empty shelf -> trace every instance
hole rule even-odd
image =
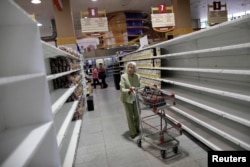
[[[238,87],[234,86],[234,87],[227,85],[227,87],[224,86],[226,85],[213,83],[211,82],[207,82],[199,80],[192,80],[172,78],[163,78],[162,81],[167,83],[184,87],[197,90],[204,92],[215,94],[222,96],[228,97],[244,101],[250,102],[250,98],[249,93],[250,95],[249,87],[242,87],[244,86]]]
[[[162,47],[166,48],[169,46],[181,43],[182,42],[189,42],[189,41],[201,38],[205,38],[211,36],[215,36],[216,34],[220,34],[224,33],[225,34],[237,29],[237,28],[240,29],[246,28],[244,29],[249,29],[249,23],[250,17],[247,17],[243,18],[232,21],[225,22],[212,27],[191,33],[183,35],[173,39],[159,43],[143,48],[143,50],[149,49],[153,47]]]
[[[62,123],[60,127],[58,132],[57,135],[57,141],[59,148],[61,144],[63,140],[63,139],[66,135],[69,125],[71,122],[73,116],[75,112],[79,101],[74,101],[76,102],[65,103],[63,107],[58,111],[56,117],[60,115],[61,115]]]
[[[161,58],[174,57],[190,55],[199,54],[207,53],[218,52],[231,51],[229,50],[245,49],[250,48],[250,43],[242,43],[244,44],[239,44],[226,46],[211,48],[198,50],[182,52],[177,53],[173,53],[162,55],[158,57],[153,57],[156,58]],[[213,54],[210,55],[213,56]]]
[[[216,52],[223,52],[233,50],[242,49],[246,49],[250,48],[250,43],[244,43],[242,44],[238,44],[226,46],[212,48],[204,49],[189,51],[181,52],[177,53],[163,54],[159,56],[155,56],[142,58],[138,58],[132,59],[133,61],[137,61],[151,59],[158,59],[172,57],[185,56],[199,54],[209,53]],[[132,61],[130,60],[123,60],[119,62],[121,62]],[[210,55],[213,56],[213,54]]]
[[[199,125],[213,132],[231,142],[242,147],[242,149],[250,150],[250,137],[247,132],[250,130],[246,127],[236,123],[234,123],[226,119],[224,119],[218,116],[205,111],[199,110],[195,108],[189,108],[186,106],[179,104],[181,105],[179,105],[175,107],[171,107],[171,109]]]
[[[175,98],[179,100],[190,104],[205,110],[212,113],[239,123],[246,126],[250,127],[250,121],[249,106],[244,105],[236,103],[233,103],[229,101],[226,101],[222,99],[216,98],[206,95],[198,93],[195,93],[184,89],[180,89],[175,87],[172,88],[164,89],[164,91],[170,92],[175,94]]]
[[[57,48],[54,46],[43,41],[41,41],[42,43],[43,51],[46,58],[51,58],[59,56],[63,56],[74,59],[79,60],[80,60],[80,59],[71,55],[71,54],[64,51],[58,48]]]
[[[197,68],[179,68],[163,67],[140,67],[137,69],[145,69],[158,70],[162,70],[177,71],[194,72],[210,73],[223,74],[227,74],[244,75],[250,75],[250,70],[246,70],[242,69],[243,70],[226,69],[213,69]]]
[[[80,70],[81,69],[76,69],[78,70],[74,70],[63,72],[61,73],[48,75],[47,78],[48,81],[54,79],[67,75]]]
[[[33,125],[18,128],[14,128],[5,130],[0,133],[0,150],[5,150],[0,152],[0,165],[1,167],[5,167],[16,166],[17,163],[20,166],[27,166],[30,160],[39,148],[46,135],[53,126],[53,122],[48,122],[48,123]]]
[[[38,74],[34,74],[22,75],[16,76],[4,77],[0,77],[0,86],[3,85],[9,84],[17,82],[31,79],[44,76],[46,75],[43,73],[36,73]]]
[[[74,122],[73,132],[72,133],[70,138],[68,147],[66,151],[65,157],[63,163],[63,167],[66,167],[73,166],[75,156],[76,152],[76,148],[78,144],[78,140],[81,128],[82,120],[78,120]]]
[[[77,87],[77,85],[70,88],[66,89],[58,89],[50,93],[52,104],[52,113],[55,114],[56,114],[56,113],[63,105],[68,98],[74,91]]]
[[[224,138],[198,124],[180,114],[170,109],[169,108],[166,112],[166,115],[171,118],[181,123],[182,125],[182,129],[186,131],[194,137],[209,147],[214,150],[243,150],[242,148],[235,144],[230,142]]]

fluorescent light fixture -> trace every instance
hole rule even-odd
[[[41,0],[31,0],[31,3],[36,4],[40,4],[41,2]]]
[[[39,27],[43,25],[41,23],[37,23],[38,28]]]

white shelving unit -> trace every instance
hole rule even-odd
[[[167,116],[178,122],[182,123],[184,132],[188,133],[209,147],[214,150],[250,150],[250,112],[250,53],[250,16],[246,17],[236,20],[223,23],[212,27],[175,38],[161,43],[155,44],[134,52],[124,55],[130,59],[128,61],[125,57],[121,62],[131,61],[131,56],[133,61],[141,62],[147,60],[161,59],[161,67],[138,67],[142,70],[161,70],[161,78],[152,78],[149,74],[141,77],[161,82],[163,91],[175,93],[177,102],[176,106],[167,109]],[[157,56],[149,57],[140,54],[141,52],[155,47],[160,47],[166,49],[166,53]]]
[[[47,79],[49,87],[50,95],[52,106],[52,113],[54,117],[54,122],[56,131],[57,139],[57,144],[60,152],[61,162],[62,166],[66,167],[73,166],[76,150],[77,145],[80,132],[80,129],[82,121],[78,119],[75,123],[71,121],[78,105],[79,101],[77,100],[73,102],[65,102],[72,94],[81,83],[84,87],[86,86],[84,77],[82,61],[82,55],[78,58],[49,44],[42,42],[43,49],[46,69]],[[81,67],[81,69],[72,70],[55,74],[51,74],[50,63],[50,58],[54,58],[59,56],[61,57],[63,56],[72,59],[77,60]],[[80,84],[76,85],[66,88],[54,89],[53,84],[53,80],[67,75],[74,72],[80,72],[83,78]]]
[[[0,102],[1,109],[0,114],[0,167],[27,166],[61,166],[58,147],[57,144],[49,94],[41,42],[40,37],[39,30],[35,22],[19,7],[13,2],[9,0],[0,2],[0,33],[1,37],[0,42],[1,57],[0,66],[0,91],[2,96]]]
[[[82,56],[78,58],[70,54],[40,40],[39,30],[35,21],[11,0],[0,1],[0,33],[1,37],[0,42],[1,57],[0,66],[0,90],[2,97],[0,101],[1,110],[0,119],[0,167],[14,167],[28,166],[45,167],[73,166],[76,148],[81,127],[81,120],[73,122],[71,121],[79,102],[80,101],[76,101],[65,103],[68,98],[76,89],[78,84],[71,87],[54,90],[52,84],[53,80],[75,72],[80,72],[82,76],[81,84],[86,88],[84,73],[83,74]],[[56,74],[51,74],[49,59],[60,55],[72,59],[80,64],[81,68],[68,71]]]

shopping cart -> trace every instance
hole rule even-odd
[[[175,105],[175,94],[168,94],[157,88],[152,86],[145,86],[132,91],[134,95],[137,108],[139,113],[140,129],[140,134],[137,143],[138,147],[142,147],[142,140],[148,143],[156,148],[160,150],[161,156],[163,158],[167,158],[167,155],[170,151],[177,155],[178,151],[179,141],[175,137],[182,135],[181,124],[173,120],[166,116],[165,111],[166,108]],[[142,112],[149,113],[147,114],[142,114]]]

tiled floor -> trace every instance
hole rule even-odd
[[[138,147],[136,142],[138,138],[132,139],[129,138],[127,124],[124,110],[122,104],[119,100],[119,91],[115,89],[113,82],[109,82],[109,87],[106,89],[99,89],[101,88],[94,89],[94,101],[95,111],[87,111],[84,113],[81,133],[79,141],[75,163],[75,167],[166,167],[207,167],[207,152],[201,148],[191,140],[184,135],[176,137],[180,142],[178,155],[172,158],[164,159],[161,158],[159,150],[142,141],[142,148]]]

